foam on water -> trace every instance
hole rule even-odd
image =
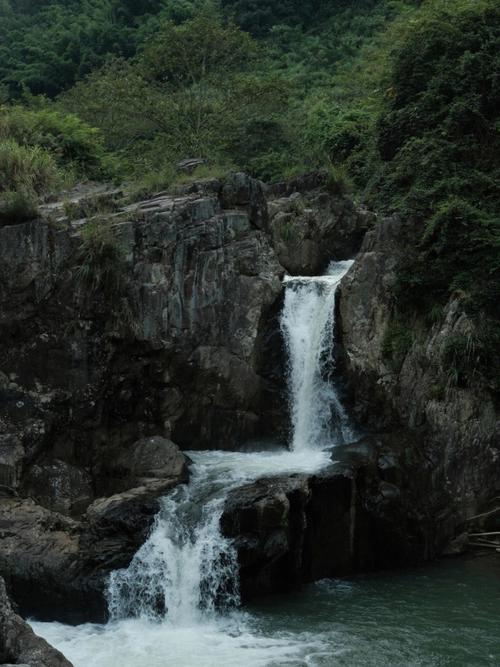
[[[303,658],[312,652],[321,651],[324,647],[323,641],[314,635],[294,636],[288,633],[274,633],[270,637],[247,628],[247,620],[244,614],[237,612],[234,616],[207,623],[198,623],[192,626],[177,627],[162,623],[153,623],[144,619],[130,619],[99,626],[88,624],[72,628],[58,623],[33,623],[34,629],[60,650],[78,667],[194,667],[200,665],[204,667],[268,667],[272,665],[304,665]]]

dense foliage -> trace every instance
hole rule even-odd
[[[500,6],[490,2],[463,3],[455,4],[453,11],[438,6],[415,22],[394,55],[388,102],[378,121],[376,137],[382,170],[374,200],[381,207],[412,219],[416,229],[417,246],[400,270],[398,292],[400,309],[405,312],[421,309],[427,312],[446,301],[451,294],[460,294],[469,311],[480,323],[477,335],[450,344],[446,357],[455,369],[463,365],[488,374],[494,386],[500,386],[498,352],[500,336]]]
[[[167,185],[175,178],[175,164],[185,157],[203,157],[212,171],[235,166],[270,181],[319,167],[329,167],[335,181],[369,206],[404,216],[414,224],[415,243],[399,273],[393,331],[386,348],[398,360],[409,343],[408,323],[423,315],[429,322],[453,293],[459,295],[481,327],[477,339],[451,343],[446,356],[455,367],[472,367],[491,376],[497,369],[489,351],[498,349],[500,282],[499,176],[500,82],[500,9],[496,0],[302,0],[66,0],[0,0],[0,143],[5,159],[0,189],[0,204],[18,218],[33,212],[35,200],[61,183],[61,169],[70,178],[109,178],[114,175],[136,182],[138,192]],[[22,183],[18,178],[15,164],[28,174]]]

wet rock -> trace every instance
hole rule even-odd
[[[234,491],[228,497],[221,523],[224,534],[233,539],[238,553],[242,594],[245,600],[267,593],[287,590],[305,582],[423,561],[427,558],[427,541],[429,529],[420,515],[422,504],[416,503],[412,492],[408,492],[408,475],[413,473],[413,467],[400,460],[405,445],[401,441],[399,451],[391,451],[385,438],[368,438],[356,445],[333,449],[332,458],[337,461],[317,475],[296,475],[262,479]],[[386,455],[398,461],[396,474],[377,464]]]
[[[21,666],[24,664],[33,667],[71,667],[71,663],[58,651],[52,647],[43,639],[37,636],[26,622],[14,612],[6,591],[4,581],[0,577],[0,663],[14,663]]]

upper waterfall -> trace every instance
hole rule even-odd
[[[318,449],[345,442],[351,436],[346,414],[338,398],[332,375],[334,360],[335,299],[338,286],[342,278],[353,264],[352,260],[331,263],[325,276],[315,277],[286,277],[285,282],[285,299],[281,319],[281,327],[285,340],[288,357],[288,378],[292,433],[291,448],[296,451]]]

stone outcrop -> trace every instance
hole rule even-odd
[[[268,311],[275,311],[283,273],[267,232],[267,205],[262,185],[244,174],[234,174],[223,182],[211,179],[181,186],[176,193],[161,193],[145,201],[127,203],[120,191],[101,187],[80,187],[64,201],[45,206],[40,220],[0,228],[0,570],[24,613],[75,621],[103,619],[105,578],[111,569],[125,566],[145,538],[157,507],[157,498],[187,479],[187,460],[175,443],[185,448],[233,448],[260,434],[266,413],[277,409],[266,397],[279,395],[263,367],[262,345],[268,326]],[[96,255],[80,251],[84,243],[97,243]]]
[[[315,172],[306,176],[272,186],[269,190],[269,226],[272,234],[273,244],[280,262],[290,275],[317,275],[322,274],[332,260],[350,259],[357,253],[366,232],[374,224],[375,216],[367,210],[356,208],[351,199],[344,195],[332,195],[327,172]]]
[[[104,286],[82,281],[85,270],[99,272],[99,266],[83,266],[79,250],[91,221],[60,218],[61,210],[51,207],[50,218],[0,229],[0,355],[2,359],[0,379],[0,482],[15,489],[23,488],[46,506],[79,514],[92,499],[88,482],[98,496],[106,491],[105,458],[115,459],[116,451],[146,436],[160,435],[188,448],[237,446],[244,439],[258,435],[267,379],[259,367],[259,344],[267,313],[280,295],[282,271],[265,231],[267,209],[261,185],[240,174],[222,184],[210,182],[189,186],[179,196],[164,194],[108,214],[110,228],[123,259],[114,269],[121,287],[108,295]],[[70,483],[76,496],[54,504],[50,489],[40,488],[40,478],[53,479],[62,489]]]
[[[188,479],[187,459],[173,443],[158,437],[145,439],[128,447],[127,451],[128,458],[118,458],[110,473],[109,489],[115,491],[112,495],[95,499],[77,519],[37,504],[34,500],[7,494],[0,498],[0,569],[23,613],[42,619],[60,618],[70,622],[103,621],[106,617],[106,582],[110,571],[127,565],[146,538],[153,520],[159,508],[158,499]],[[56,493],[51,500],[60,501]]]
[[[37,636],[26,622],[19,616],[14,611],[7,595],[4,582],[0,577],[0,662],[7,667],[8,663],[33,667],[71,667],[71,663],[58,651],[52,647],[43,639]]]
[[[500,422],[494,397],[485,384],[479,381],[473,386],[460,386],[450,380],[453,369],[447,365],[445,351],[447,343],[452,337],[474,335],[474,325],[467,315],[458,295],[450,300],[432,327],[416,319],[408,326],[408,340],[397,363],[388,358],[385,342],[393,325],[393,293],[398,267],[404,264],[406,254],[414,241],[411,221],[405,223],[395,218],[380,221],[367,235],[355,264],[343,280],[340,301],[340,336],[343,348],[342,368],[349,385],[352,411],[361,423],[372,429],[404,428],[410,432],[421,433],[419,447],[430,466],[431,487],[436,497],[434,512],[436,519],[444,512],[447,516],[447,532],[450,540],[466,518],[485,508],[500,491]],[[438,553],[443,544],[435,544]]]
[[[414,563],[426,559],[429,534],[433,536],[436,526],[427,514],[427,498],[419,498],[416,487],[409,484],[410,477],[416,475],[422,484],[419,491],[427,490],[425,464],[411,447],[407,437],[404,433],[367,438],[354,445],[335,448],[331,455],[336,461],[316,475],[300,474],[262,479],[231,492],[221,521],[224,534],[233,538],[238,551],[242,597],[247,600],[258,595],[288,590],[304,582]]]

